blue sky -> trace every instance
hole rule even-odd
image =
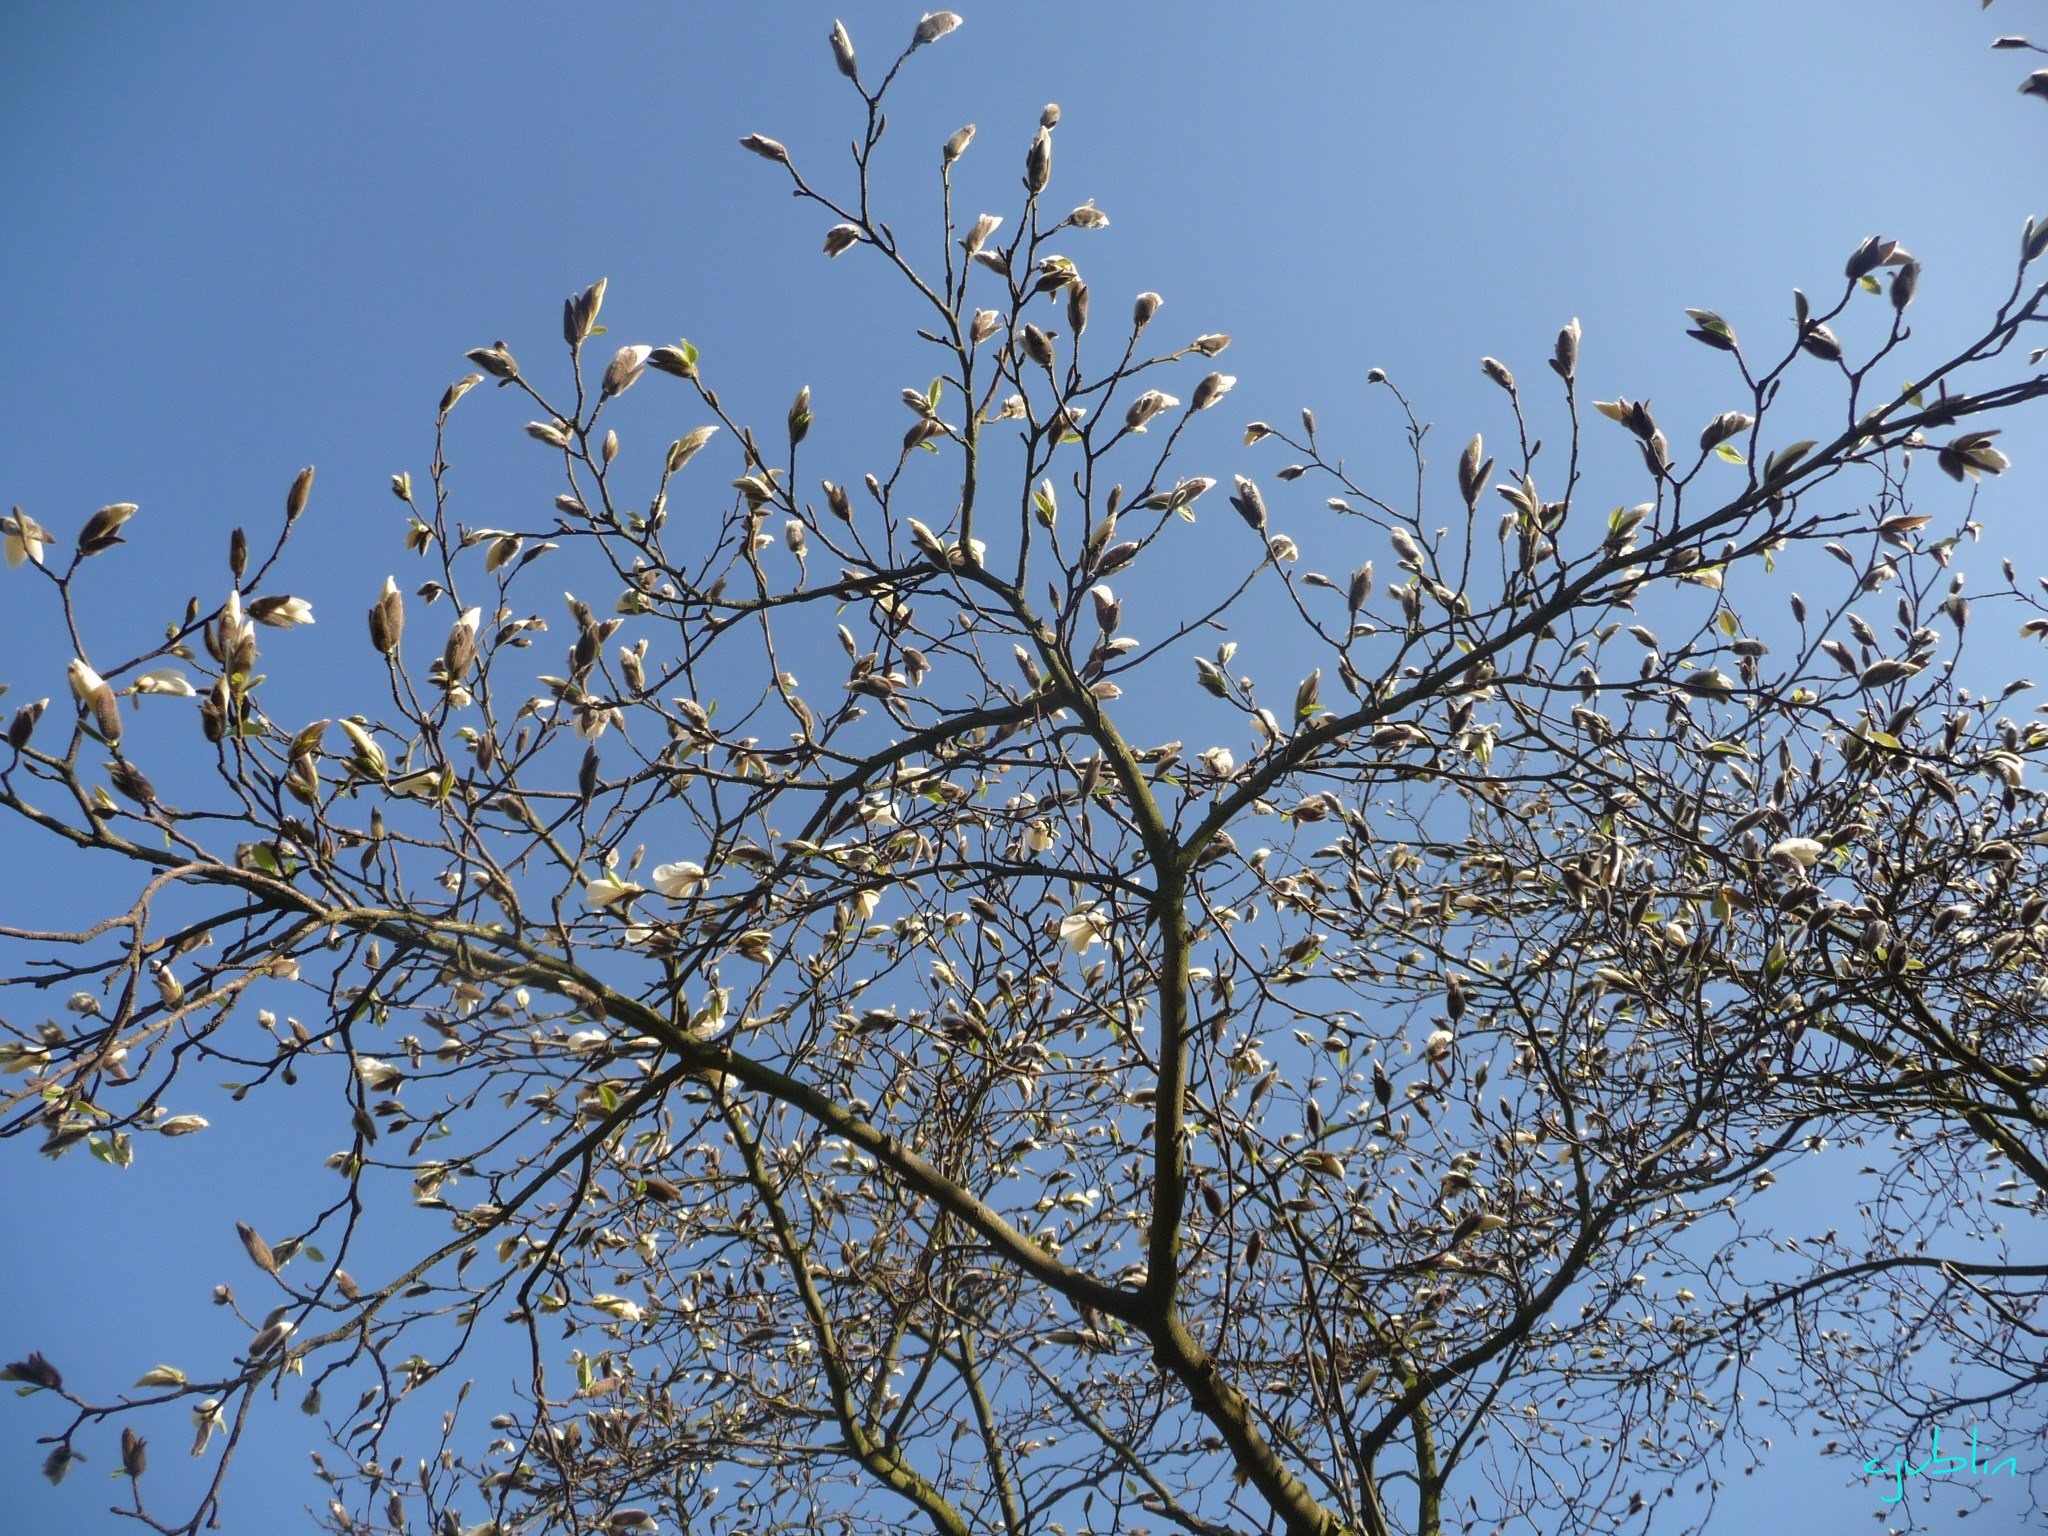
[[[0,362],[0,494],[63,535],[106,501],[144,508],[97,594],[107,625],[145,637],[191,593],[218,587],[228,528],[273,517],[298,467],[320,472],[289,583],[359,651],[359,612],[401,557],[389,476],[427,467],[434,404],[470,348],[503,336],[524,359],[551,351],[563,295],[608,276],[605,319],[619,340],[694,340],[738,414],[775,421],[799,383],[815,387],[822,432],[901,431],[897,387],[921,381],[901,299],[860,256],[824,263],[821,219],[735,141],[762,131],[818,167],[837,163],[855,120],[824,43],[837,13],[868,60],[893,55],[917,17],[896,4],[324,6],[9,3],[0,9],[0,278],[12,300]],[[1787,323],[1793,286],[1830,290],[1863,235],[1900,237],[1927,266],[1914,323],[1925,336],[1957,336],[2002,281],[2039,180],[2040,106],[2012,96],[2019,69],[1985,45],[2028,18],[1955,0],[1508,3],[1064,4],[967,7],[964,28],[912,64],[893,101],[890,166],[878,184],[900,234],[932,226],[935,145],[967,120],[981,127],[961,174],[962,202],[1005,206],[1041,104],[1063,104],[1055,188],[1108,210],[1112,227],[1074,240],[1098,296],[1159,290],[1163,327],[1233,333],[1231,418],[1287,420],[1305,403],[1361,466],[1398,446],[1394,420],[1363,374],[1383,366],[1451,444],[1501,425],[1482,354],[1537,376],[1559,324],[1581,317],[1588,393],[1654,397],[1682,421],[1718,410],[1711,355],[1685,338],[1684,306],[1713,306],[1746,332]],[[189,1140],[122,1176],[85,1159],[11,1161],[0,1199],[8,1231],[52,1234],[0,1253],[0,1348],[45,1347],[78,1379],[117,1385],[178,1350],[213,1347],[205,1291],[242,1263],[230,1223],[245,1207],[285,1209],[329,1149],[320,1130],[266,1110],[247,1128]],[[42,1410],[0,1399],[0,1479],[23,1529],[108,1530],[97,1462],[52,1496],[26,1443]],[[274,1531],[316,1491],[300,1470],[304,1422],[294,1414],[254,1447],[224,1528]],[[0,676],[16,701],[62,691],[65,651],[12,582],[0,586]],[[473,406],[451,439],[472,522],[521,489],[524,464]],[[1818,1531],[1866,1529],[1872,1502],[1841,1487],[1849,1469],[1812,1462],[1770,1485]],[[89,878],[58,893],[17,878],[5,914],[88,909],[100,893]],[[2005,527],[2029,522],[2042,480],[2022,465],[1996,493]],[[670,435],[646,389],[620,425]],[[1,827],[0,862],[31,872],[36,852]]]

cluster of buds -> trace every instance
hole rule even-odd
[[[253,671],[256,655],[254,627],[249,617],[244,611],[240,591],[232,591],[215,621],[204,628],[203,639],[209,653],[228,675],[249,676]]]

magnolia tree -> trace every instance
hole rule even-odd
[[[1499,408],[1443,472],[1396,384],[1368,376],[1407,427],[1411,464],[1357,484],[1303,415],[1227,449],[1192,426],[1230,393],[1225,334],[1164,333],[1158,294],[1100,300],[1070,257],[1108,218],[1052,193],[1057,107],[1030,132],[1006,212],[967,217],[952,195],[972,127],[938,151],[944,254],[920,266],[867,195],[889,84],[960,20],[935,12],[883,73],[830,37],[862,125],[846,177],[762,135],[742,142],[820,213],[825,257],[866,262],[914,294],[938,373],[866,463],[812,464],[810,391],[752,427],[690,344],[597,346],[602,281],[563,306],[564,356],[481,347],[439,413],[485,408],[555,501],[520,527],[473,526],[438,445],[430,480],[393,482],[416,575],[383,584],[361,632],[312,615],[286,575],[313,471],[298,476],[268,554],[237,535],[220,586],[133,658],[96,643],[95,605],[158,596],[94,582],[135,506],[56,532],[18,509],[6,528],[15,602],[47,602],[70,689],[13,714],[0,795],[39,857],[127,869],[131,895],[81,932],[48,931],[13,899],[0,1131],[124,1165],[249,1098],[293,1091],[332,1106],[331,1188],[291,1231],[239,1227],[250,1264],[214,1293],[248,1328],[241,1352],[105,1382],[65,1375],[61,1340],[23,1340],[9,1375],[43,1396],[49,1478],[118,1437],[123,1511],[164,1533],[208,1524],[249,1415],[282,1396],[326,1421],[325,1523],[358,1533],[842,1529],[1362,1533],[1636,1528],[1647,1505],[1685,1523],[1759,1415],[1827,1417],[1859,1453],[1954,1412],[2022,1426],[2042,1409],[2042,1264],[2023,1262],[2048,1182],[2044,752],[2028,687],[1965,666],[1966,635],[2048,634],[2048,607],[2010,567],[1963,595],[1979,479],[2006,469],[1995,422],[2048,392],[2027,328],[2043,320],[2048,222],[2032,221],[1976,332],[1935,347],[1910,336],[1921,265],[1894,239],[1868,238],[1785,325],[1689,311],[1726,411],[1681,424],[1582,376],[1576,321],[1526,381],[1489,357]],[[320,644],[370,648],[385,680],[308,722],[265,707]],[[651,454],[624,447],[606,417],[631,389],[667,391],[702,424]],[[524,1391],[463,1407],[459,1358],[516,1340]],[[154,1424],[207,1470],[196,1497],[152,1501]]]

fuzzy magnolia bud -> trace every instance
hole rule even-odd
[[[858,225],[851,223],[843,223],[834,226],[827,231],[823,245],[824,253],[829,257],[835,258],[858,243],[861,238],[861,231]]]
[[[1919,261],[1909,261],[1898,268],[1893,274],[1890,291],[1890,301],[1895,311],[1903,311],[1911,302],[1916,290],[1921,268]]]
[[[503,341],[499,339],[491,347],[474,349],[466,353],[466,358],[486,373],[502,382],[508,382],[518,377],[519,371],[517,363]]]
[[[1550,365],[1559,376],[1568,381],[1575,378],[1580,343],[1582,332],[1580,322],[1576,317],[1559,331]]]
[[[607,280],[601,278],[582,293],[565,300],[563,325],[565,341],[573,347],[578,346],[591,335],[602,303]]]
[[[1267,513],[1261,492],[1255,483],[1242,475],[1235,475],[1234,480],[1237,492],[1230,498],[1230,503],[1254,531],[1263,532],[1267,522]]]
[[[286,509],[287,524],[294,522],[306,510],[315,473],[314,466],[307,466],[298,473],[288,493]]]
[[[388,576],[382,592],[368,614],[369,628],[374,648],[381,654],[388,656],[395,654],[399,646],[404,623],[404,614],[402,597],[392,577]]]
[[[1044,191],[1049,183],[1052,157],[1051,135],[1049,129],[1041,127],[1035,135],[1027,155],[1025,181],[1028,191],[1035,195]]]
[[[913,50],[938,40],[962,25],[962,18],[956,13],[948,11],[937,11],[924,14],[917,25],[912,45]]]
[[[1156,292],[1147,291],[1138,295],[1134,303],[1133,318],[1133,327],[1134,331],[1143,329],[1151,320],[1164,301]]]
[[[845,78],[857,81],[858,76],[856,55],[847,30],[841,21],[835,20],[829,38],[837,67]]]
[[[37,724],[48,706],[48,697],[16,710],[7,730],[7,739],[9,746],[18,752],[24,749],[30,740]]]
[[[481,621],[481,609],[473,607],[465,610],[451,630],[444,648],[443,659],[444,680],[450,684],[459,681],[467,672],[476,659],[478,651],[477,637]]]
[[[970,123],[964,126],[949,137],[942,149],[942,163],[949,166],[960,158],[971,143],[976,131],[976,126]]]
[[[636,381],[644,371],[653,349],[646,345],[629,345],[619,349],[607,367],[601,383],[601,399],[607,399],[622,393]]]

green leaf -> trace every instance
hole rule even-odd
[[[1739,465],[1746,463],[1745,456],[1731,443],[1724,443],[1717,446],[1714,450],[1718,457],[1728,462]]]
[[[1873,275],[1865,275],[1859,279],[1859,284],[1864,290],[1874,294],[1882,292],[1880,285]]]

